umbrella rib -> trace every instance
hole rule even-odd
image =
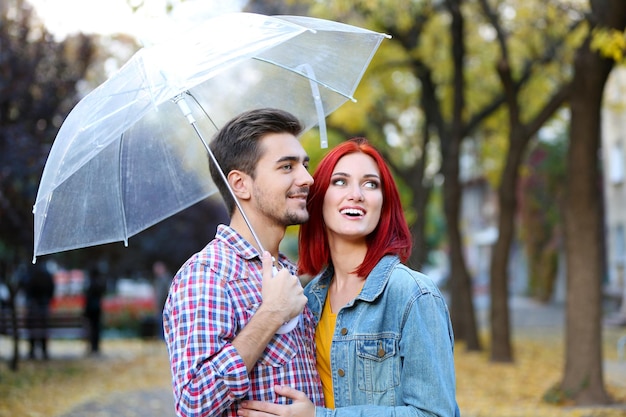
[[[124,135],[124,131],[120,135],[119,147],[118,152],[118,182],[120,191],[118,195],[118,200],[119,206],[122,222],[124,241],[125,247],[128,247],[128,231],[126,219],[126,213],[124,207],[124,202],[122,189],[123,185],[123,174],[122,170],[123,168],[122,159],[123,147]]]
[[[337,89],[315,78],[313,78],[304,73],[294,70],[294,69],[281,64],[274,61],[270,61],[270,60],[258,57],[253,57],[253,59],[270,64],[281,68],[287,71],[292,72],[299,75],[324,87],[342,96],[351,101],[356,103],[358,101],[350,95],[348,95]]]

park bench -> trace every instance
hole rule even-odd
[[[43,322],[39,319],[28,318],[26,310],[21,309],[17,311],[17,328],[18,338],[22,340],[27,340],[32,337],[37,338],[47,335],[48,339],[86,339],[88,336],[88,329],[84,318],[80,313],[74,312],[54,311],[48,316],[47,325],[47,329],[43,327]],[[14,336],[11,311],[8,307],[0,309],[0,335]]]

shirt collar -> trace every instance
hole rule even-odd
[[[259,251],[241,235],[231,227],[229,225],[219,224],[215,235],[216,239],[223,241],[233,249],[239,256],[248,261],[252,260],[256,258],[261,258]],[[292,261],[289,260],[284,254],[279,252],[279,262],[284,266],[289,267],[292,273],[295,273],[295,267]]]

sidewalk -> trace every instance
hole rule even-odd
[[[171,388],[167,387],[162,389],[144,390],[114,394],[103,401],[94,401],[83,404],[75,408],[70,412],[59,417],[175,417],[173,398]]]
[[[60,417],[174,417],[173,398],[170,386],[165,386],[151,390],[141,390],[128,392],[113,395],[100,401],[92,401],[81,405]],[[545,305],[523,298],[511,298],[511,321],[513,329],[513,334],[524,334],[528,332],[538,336],[547,335],[562,335],[564,326],[564,309],[562,305],[554,304]],[[606,360],[604,365],[605,382],[626,387],[626,361]],[[476,310],[479,326],[486,326],[489,313],[487,309],[488,301],[478,298],[476,302]]]

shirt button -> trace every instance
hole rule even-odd
[[[340,332],[342,336],[343,335],[345,336],[348,332],[347,328],[342,328]]]
[[[341,377],[344,377],[345,375],[345,371],[343,369],[339,369],[338,371],[338,375]]]

